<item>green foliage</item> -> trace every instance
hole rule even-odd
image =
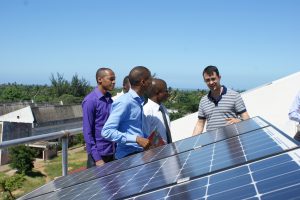
[[[33,162],[35,160],[34,158],[36,153],[35,152],[33,149],[24,145],[21,145],[17,146],[9,148],[9,153],[11,160],[10,166],[17,169],[18,173],[23,173],[25,174],[32,171],[33,167],[34,167]]]
[[[34,100],[35,103],[45,103],[58,104],[61,100],[64,105],[73,104],[80,104],[85,96],[93,89],[85,79],[83,78],[80,79],[76,73],[73,77],[70,82],[64,78],[62,74],[56,72],[56,75],[52,74],[50,78],[51,86],[43,85],[25,85],[13,83],[14,84],[6,84],[0,85],[0,102],[7,102],[29,100]],[[167,102],[164,103],[170,112],[170,119],[173,120],[180,118],[190,113],[197,112],[200,100],[207,92],[206,90],[184,90],[174,89],[170,87],[168,89],[170,92],[170,97]],[[111,91],[112,96],[117,95],[115,94],[123,89],[121,88],[115,88],[115,90]]]
[[[58,99],[60,100],[58,101],[61,101],[65,104],[80,104],[82,102],[83,98],[79,97],[76,97],[70,94],[65,94],[61,95]]]
[[[70,91],[73,96],[78,97],[83,97],[90,92],[90,87],[88,82],[83,78],[79,79],[77,74],[75,74],[72,78],[70,86]]]
[[[73,141],[74,145],[78,144],[83,145],[85,144],[85,142],[83,134],[78,134],[74,136],[74,143]]]
[[[14,101],[16,101],[22,98],[22,92],[20,88],[15,84],[13,85],[7,86],[3,91],[1,96],[2,96],[3,99],[9,101],[9,102]]]
[[[168,101],[164,103],[167,108],[171,111],[170,114],[170,120],[172,121],[176,119],[180,118],[188,114],[193,113],[198,111],[198,108],[200,100],[206,93],[207,95],[207,91],[203,90],[181,90],[175,89],[177,90],[172,90],[172,88],[169,88],[170,94]]]
[[[4,199],[10,200],[15,198],[12,194],[13,191],[19,188],[21,188],[22,184],[25,180],[24,174],[17,174],[11,177],[5,176],[0,177],[0,191],[2,191],[3,192],[2,197]]]
[[[29,101],[33,100],[36,103],[48,103],[57,104],[61,101],[63,101],[64,105],[69,104],[76,104],[80,103],[83,99],[93,88],[89,84],[84,78],[79,79],[78,75],[76,74],[73,76],[71,82],[65,79],[62,74],[58,73],[57,72],[56,76],[52,73],[50,78],[51,86],[43,85],[24,85],[15,83],[11,84],[9,83],[0,85],[0,103],[8,103],[22,101]]]

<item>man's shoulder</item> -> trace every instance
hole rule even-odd
[[[149,101],[143,106],[143,109],[145,114],[149,114],[153,113],[154,109],[154,105],[152,101],[151,100],[147,100]]]
[[[235,96],[240,95],[240,93],[232,89],[228,88],[227,87],[227,91],[226,94],[229,95],[234,95]]]
[[[95,100],[97,97],[94,91],[95,90],[92,91],[88,94],[85,96],[83,101],[88,101]]]
[[[200,103],[204,103],[204,102],[209,100],[208,95],[209,94],[205,94],[204,97],[203,95],[200,101]]]

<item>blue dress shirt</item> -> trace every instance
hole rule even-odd
[[[91,154],[94,160],[97,161],[102,159],[101,156],[108,156],[114,154],[114,143],[105,139],[101,136],[101,132],[104,125],[110,113],[112,103],[111,94],[107,92],[105,97],[97,87],[85,97],[82,103],[83,123],[83,133],[86,144],[86,149],[88,154]]]
[[[143,151],[143,148],[136,143],[137,136],[146,138],[148,136],[144,134],[143,125],[143,121],[145,117],[143,111],[143,100],[134,90],[130,89],[128,93],[126,93],[121,96],[112,104],[112,108],[111,113],[109,117],[102,130],[102,136],[106,139],[112,141],[117,142],[115,157],[119,159],[124,157],[131,153]]]

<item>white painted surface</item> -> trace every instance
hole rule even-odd
[[[11,112],[4,115],[0,116],[0,121],[15,122],[32,123],[33,123],[34,119],[31,108],[32,107],[28,106],[27,107]]]

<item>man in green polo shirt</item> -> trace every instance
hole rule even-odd
[[[215,66],[207,66],[203,71],[203,77],[205,82],[210,90],[208,94],[201,98],[199,105],[198,116],[198,120],[193,131],[193,135],[201,134],[203,131],[205,123],[207,123],[206,127],[206,131],[211,131],[224,126],[235,123],[239,122],[242,120],[250,119],[246,109],[244,102],[239,93],[228,88],[220,84],[221,77],[219,74],[218,68]]]

